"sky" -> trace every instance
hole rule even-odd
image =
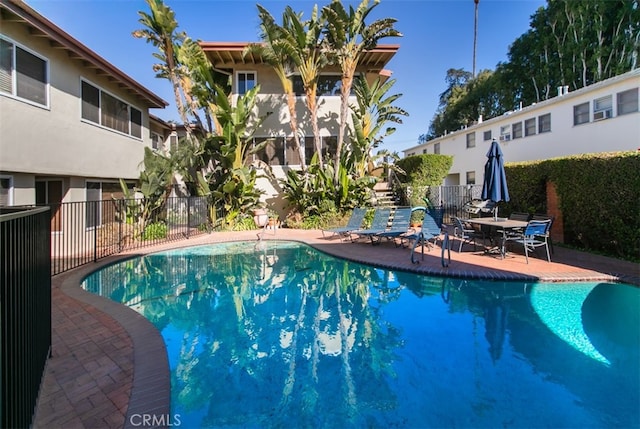
[[[474,0],[382,0],[369,16],[370,20],[391,17],[397,19],[395,26],[404,37],[383,39],[380,43],[401,45],[399,50],[385,68],[393,71],[392,78],[397,80],[388,94],[402,94],[395,104],[409,113],[393,134],[386,138],[380,148],[399,153],[418,144],[418,136],[426,133],[438,106],[439,95],[446,89],[445,77],[448,69],[453,68],[473,71]],[[25,0],[30,6],[69,34],[169,103],[166,109],[152,109],[151,113],[165,120],[179,120],[170,83],[166,80],[156,78],[151,66],[157,61],[152,55],[157,49],[143,40],[132,38],[132,31],[143,28],[139,22],[138,11],[150,11],[144,0]],[[180,31],[185,31],[192,39],[206,41],[259,42],[259,23],[255,0],[164,0],[166,5],[174,10]],[[530,28],[530,18],[537,9],[546,5],[546,0],[480,0],[478,7],[478,30],[476,56],[476,72],[485,69],[494,69],[499,62],[506,62],[509,45]],[[278,21],[287,4],[308,17],[314,5],[325,6],[331,0],[303,0],[271,1],[259,1]]]

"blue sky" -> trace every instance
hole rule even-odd
[[[438,97],[446,88],[445,78],[448,68],[462,68],[471,72],[473,65],[474,0],[382,0],[372,13],[371,18],[393,17],[398,20],[396,27],[405,37],[384,39],[381,43],[400,44],[400,49],[388,66],[397,81],[391,92],[404,94],[396,103],[410,114],[380,148],[398,152],[416,145],[419,134],[426,133],[438,105]],[[156,78],[152,68],[154,47],[142,40],[133,38],[130,32],[142,28],[138,21],[138,10],[149,11],[145,0],[27,0],[28,4],[68,33],[171,104],[165,110],[152,110],[154,114],[166,120],[180,119],[174,107],[172,90],[168,81]],[[196,40],[211,41],[258,41],[258,18],[254,0],[164,0],[175,12],[180,29]],[[545,0],[480,0],[478,11],[478,32],[476,70],[494,69],[498,62],[506,61],[509,45],[518,37],[529,29],[530,17],[538,8],[547,5]],[[331,1],[259,1],[278,20],[286,4],[309,15],[315,2],[321,7]]]

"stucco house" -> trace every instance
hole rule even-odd
[[[493,139],[499,140],[506,162],[533,161],[580,154],[617,151],[640,150],[640,117],[639,102],[640,68],[571,92],[565,87],[559,87],[557,97],[509,112],[499,117],[479,121],[475,125],[449,133],[403,151],[404,156],[433,153],[453,156],[453,165],[443,185],[466,185],[482,183],[486,154]]]
[[[139,176],[145,146],[152,147],[149,108],[165,108],[168,103],[19,0],[0,0],[0,206],[43,204],[108,199],[112,193],[120,192],[119,178],[135,181]]]
[[[232,96],[236,98],[254,86],[260,84],[260,90],[257,115],[261,115],[272,112],[254,135],[256,143],[268,139],[272,139],[265,149],[255,156],[270,166],[275,177],[284,178],[287,170],[299,168],[301,162],[299,154],[295,149],[289,119],[289,111],[280,81],[271,66],[265,63],[261,57],[254,54],[246,56],[242,55],[249,42],[199,42],[210,62],[217,71],[229,75],[232,80]],[[341,72],[337,67],[322,70],[318,90],[318,118],[323,153],[329,153],[336,148],[339,125]],[[371,82],[378,78],[386,79],[392,74],[385,67],[399,49],[399,45],[380,45],[365,53],[356,73]],[[304,99],[304,90],[300,76],[293,73],[293,86],[296,93],[298,126],[300,141],[304,145],[305,159],[309,161],[315,151],[312,126]],[[263,198],[274,210],[283,211],[284,201],[279,196],[278,185],[262,177],[256,185],[266,193]]]

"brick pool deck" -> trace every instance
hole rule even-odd
[[[147,427],[142,419],[156,417],[155,426],[169,426],[170,387],[167,357],[161,335],[149,322],[133,310],[104,298],[85,292],[79,284],[86,275],[106,265],[125,258],[180,247],[238,240],[256,240],[256,231],[209,233],[190,239],[128,252],[52,277],[52,355],[47,364],[34,419],[33,428],[96,428]],[[504,259],[465,247],[461,253],[452,250],[449,268],[442,267],[440,247],[425,253],[423,260],[418,254],[419,264],[411,264],[409,249],[395,247],[390,242],[376,246],[364,241],[353,243],[324,238],[321,231],[280,229],[274,234],[265,234],[264,239],[292,240],[301,241],[330,254],[387,268],[430,274],[480,279],[566,282],[571,281],[619,281],[640,285],[640,268],[638,264],[567,249],[556,246],[551,263],[533,256],[526,265],[523,254],[511,253]]]

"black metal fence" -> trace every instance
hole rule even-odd
[[[51,351],[51,297],[50,216],[48,207],[41,208],[3,208],[0,212],[0,260],[2,269],[0,277],[0,387],[0,423],[3,428],[25,428],[31,425],[44,368]]]
[[[173,197],[156,206],[146,199],[117,199],[94,201],[62,203],[57,205],[51,205],[51,239],[52,273],[54,275],[123,251],[186,238],[207,232],[216,227],[216,219],[222,219],[205,197]]]

